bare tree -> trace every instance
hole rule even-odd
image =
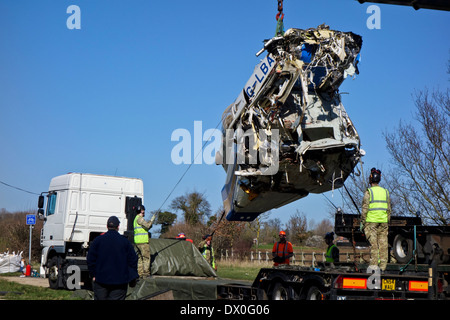
[[[328,232],[330,232],[334,230],[334,223],[333,223],[328,219],[323,219],[315,228],[313,233],[316,235],[322,236],[322,237]]]
[[[256,237],[256,246],[258,247],[260,240],[261,233],[263,226],[263,222],[268,219],[269,215],[270,215],[271,211],[267,211],[260,215],[253,221],[249,224],[249,227],[250,229]]]
[[[274,218],[276,219],[270,219],[266,221],[263,222],[263,228],[261,232],[261,242],[270,243],[277,242],[279,237],[278,236],[281,229],[282,231],[282,224],[280,219],[278,218]]]
[[[287,224],[287,229],[291,240],[299,243],[303,243],[307,238],[308,237],[307,230],[307,219],[305,215],[297,210],[296,209],[296,213],[292,214]]]
[[[450,173],[450,100],[449,89],[445,92],[435,91],[431,94],[426,90],[415,93],[415,101],[417,126],[400,122],[398,127],[391,132],[384,134],[388,149],[393,159],[395,166],[394,170],[388,176],[388,181],[391,188],[391,193],[401,198],[402,210],[414,214],[418,211],[427,222],[443,225],[450,224],[450,201],[449,197],[450,185],[449,181]]]
[[[355,175],[351,175],[349,179],[348,178],[345,185],[341,190],[344,207],[343,209],[344,213],[356,214],[359,215],[361,211],[364,193],[370,185],[369,184],[370,168],[366,168],[367,173],[365,175],[363,170],[361,170],[361,174]],[[379,167],[382,172],[382,180],[381,178],[380,186],[388,189],[390,193],[391,207],[391,215],[396,216],[401,215],[405,215],[405,213],[402,209],[402,201],[397,195],[395,191],[398,185],[392,182],[392,173],[386,172],[383,168]]]
[[[248,226],[248,222],[230,221],[226,220],[223,216],[223,209],[222,207],[217,210],[215,215],[215,219],[210,219],[211,224],[209,226],[209,234],[214,233],[213,239],[215,250],[225,249],[229,249],[234,248],[237,242],[239,241],[245,230]],[[248,248],[250,248],[252,243],[250,239],[248,242]]]

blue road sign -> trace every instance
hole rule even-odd
[[[35,225],[36,223],[36,216],[34,215],[27,215],[26,218],[26,224],[29,225]]]

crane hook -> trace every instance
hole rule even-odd
[[[283,0],[278,0],[278,12],[276,16],[276,18],[277,22],[280,18],[280,16],[282,21],[284,19],[283,6]]]
[[[278,0],[278,12],[276,16],[277,25],[276,29],[275,36],[284,35],[284,28],[283,21],[284,17],[283,8],[283,0]]]

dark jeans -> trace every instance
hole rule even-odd
[[[126,295],[128,286],[128,284],[111,285],[107,284],[103,284],[96,282],[94,282],[94,287],[93,285],[94,293],[94,300],[125,300]]]

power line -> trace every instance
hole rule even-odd
[[[13,186],[4,182],[0,181],[0,183],[8,187],[24,192],[31,194],[38,195],[39,195],[41,194],[33,192],[17,187]]]
[[[200,154],[202,153],[204,148],[209,141],[213,135],[213,131],[207,140],[206,140],[202,146],[201,150],[195,155],[194,160],[190,163],[188,167],[182,175],[178,181],[174,186],[159,208],[158,211],[159,212],[162,208],[166,202],[183,179],[192,166],[192,165]],[[215,129],[217,129],[222,121],[222,119],[221,119],[216,126]]]

